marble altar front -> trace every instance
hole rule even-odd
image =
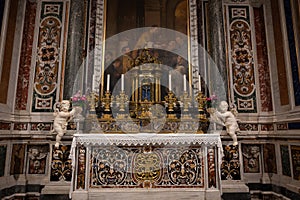
[[[191,134],[187,133],[167,134],[142,133],[134,134],[99,134],[75,134],[73,139],[71,152],[73,171],[73,176],[70,194],[73,199],[118,199],[166,199],[170,198],[175,199],[221,199],[220,163],[222,156],[222,146],[219,134]]]

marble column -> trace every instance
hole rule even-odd
[[[222,5],[223,7],[222,1],[218,0],[209,0],[208,3],[208,52],[218,69],[221,77],[219,77],[217,70],[210,66],[210,80],[212,80],[210,93],[216,93],[219,97],[226,98],[222,100],[228,100],[227,91],[228,93],[228,89],[227,72],[226,65],[225,42],[225,38],[223,18],[223,12]]]
[[[79,83],[82,81],[80,77],[83,70],[79,68],[84,65],[84,51],[83,47],[84,43],[84,28],[85,20],[84,22],[85,16],[85,0],[71,0],[70,3],[70,8],[69,23],[68,32],[67,45],[66,62],[65,71],[63,79],[64,84],[63,99],[69,99],[77,90],[82,89],[79,87],[83,84]]]

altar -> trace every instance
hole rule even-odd
[[[95,134],[74,134],[71,153],[72,158],[73,174],[72,184],[70,192],[72,199],[148,199],[221,199],[220,163],[222,156],[222,146],[219,134],[194,134],[186,133],[166,134],[156,133],[120,134],[112,134],[99,133]]]

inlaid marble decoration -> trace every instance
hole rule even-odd
[[[258,70],[259,79],[259,83],[261,111],[266,112],[271,111],[273,110],[272,105],[272,96],[271,85],[269,68],[268,57],[268,51],[266,39],[265,25],[264,16],[264,7],[259,7],[261,8],[253,8],[255,20],[254,22],[255,24],[255,29],[256,43]]]
[[[188,187],[200,187],[200,188],[204,187],[203,158],[203,151],[200,146],[196,147],[154,147],[150,146],[146,147],[141,146],[133,147],[123,147],[121,148],[109,146],[105,146],[101,147],[92,147],[92,159],[91,170],[92,174],[91,187],[103,187],[107,188],[122,187],[126,188],[131,187],[154,188]],[[215,181],[211,184],[215,185]]]
[[[254,57],[252,39],[252,26],[250,23],[250,15],[248,6],[227,6],[229,18],[227,23],[228,25],[229,54],[230,62],[230,68],[232,72],[232,87],[234,99],[237,105],[238,112],[245,113],[257,113],[256,96],[256,92],[254,68]]]
[[[83,146],[81,146],[78,151],[78,165],[77,174],[77,189],[85,189],[85,180],[86,164],[86,148]]]
[[[299,182],[300,178],[300,146],[292,145],[291,148],[292,163],[293,175],[293,179],[298,180]]]
[[[207,153],[208,151],[207,155],[208,169],[208,187],[211,188],[215,188],[217,187],[216,178],[216,167],[214,163],[216,158],[215,155],[216,155],[215,152],[215,148],[209,148],[208,146]]]
[[[30,78],[30,71],[34,69],[31,69],[32,53],[34,36],[34,32],[36,15],[37,3],[34,1],[27,0],[26,3],[25,22],[24,20],[23,36],[21,50],[19,70],[16,97],[15,109],[18,110],[26,110],[28,98]]]
[[[259,173],[260,171],[260,161],[261,149],[260,145],[250,144],[242,144],[243,163],[244,167],[244,173]]]
[[[24,168],[25,150],[26,144],[13,144],[11,160],[10,174],[12,175],[15,174],[22,174],[24,171],[23,167]]]
[[[289,149],[288,145],[280,145],[281,158],[282,172],[283,175],[290,176],[291,178],[291,174],[290,157]]]
[[[222,159],[221,172],[221,179],[224,180],[239,180],[241,179],[240,172],[240,166],[239,157],[238,144],[237,146],[229,145],[223,145],[223,150],[224,155]]]
[[[28,174],[45,174],[46,170],[46,165],[49,152],[49,145],[47,144],[45,145],[29,145],[27,148],[27,158]]]
[[[58,90],[60,64],[61,60],[62,50],[61,44],[62,36],[62,23],[64,3],[62,2],[48,2],[44,1],[41,5],[38,39],[35,72],[33,88],[32,111],[35,112],[50,112],[55,102],[57,90]]]
[[[275,146],[274,144],[264,144],[263,147],[264,166],[264,172],[267,173],[277,173],[276,155]]]
[[[0,130],[10,130],[11,128],[12,123],[10,122],[1,122],[0,120]]]
[[[53,145],[52,157],[51,164],[51,170],[50,181],[71,181],[72,173],[72,161],[69,157],[70,153],[70,145],[65,145],[67,146],[59,146],[59,148],[55,148]]]
[[[4,176],[5,172],[6,156],[7,146],[5,145],[0,145],[0,177]]]

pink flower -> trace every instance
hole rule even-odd
[[[208,101],[210,101],[213,100],[209,97],[205,99]]]
[[[84,94],[81,98],[82,101],[86,101],[87,99],[85,95]]]
[[[78,101],[78,98],[74,96],[73,98],[72,96],[72,101]]]

